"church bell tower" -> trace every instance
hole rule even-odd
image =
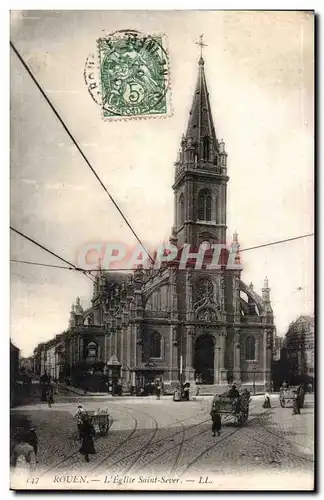
[[[226,244],[226,201],[227,183],[229,179],[227,175],[227,155],[224,142],[217,139],[214,127],[205,74],[204,61],[201,55],[198,65],[198,77],[186,132],[181,141],[181,146],[175,166],[175,180],[173,185],[175,205],[173,235],[177,238],[179,246],[188,243],[196,248],[203,242]]]

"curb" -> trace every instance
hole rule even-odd
[[[85,393],[83,391],[72,386],[67,386],[63,384],[57,383],[58,387],[60,387],[76,394],[82,397],[105,397],[113,399],[118,399],[133,398],[147,400],[156,399],[156,395],[142,396],[138,396],[127,394],[120,396],[112,396],[112,394],[99,392],[97,393],[89,392]],[[211,397],[215,396],[215,392],[205,392],[193,397],[201,398],[206,397]],[[255,394],[251,394],[251,397],[259,396],[263,396],[266,392],[256,392]],[[172,398],[174,394],[166,393],[160,398]],[[269,397],[279,395],[279,393],[271,393]]]

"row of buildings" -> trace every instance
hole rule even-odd
[[[16,384],[19,379],[20,375],[20,352],[19,348],[10,341],[10,407],[15,403],[16,389]]]
[[[84,325],[82,319],[86,313],[77,298],[76,305],[72,307],[69,329],[48,342],[39,344],[30,358],[21,358],[20,365],[24,372],[40,376],[46,373],[55,379],[85,387],[90,384],[93,378],[95,382],[94,390],[100,389],[100,376],[107,380],[121,379],[126,383],[133,385],[144,380],[123,380],[123,373],[125,369],[114,352],[119,352],[114,350],[115,338],[105,332],[101,343],[97,333],[93,330],[100,327],[91,325]],[[291,323],[285,337],[273,336],[272,366],[270,379],[274,390],[278,390],[284,380],[293,385],[300,383],[311,384],[314,388],[315,366],[315,329],[314,316],[302,316]],[[146,366],[142,366],[143,370],[135,370],[133,373],[143,376],[145,372],[153,377],[164,375],[164,369],[152,360],[161,357],[161,344],[159,338],[155,338],[151,353]],[[11,379],[17,378],[18,368],[17,348],[12,347],[12,369],[15,373]],[[254,370],[248,384],[258,384],[258,373]],[[247,349],[254,349],[251,344]]]
[[[295,321],[290,324],[285,337],[281,338],[278,337],[276,341],[276,349],[273,366],[273,376],[274,384],[278,387],[280,383],[284,380],[293,385],[301,383],[309,384],[314,388],[315,376],[315,322],[313,316],[302,315]]]

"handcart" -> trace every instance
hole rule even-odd
[[[89,414],[89,418],[92,425],[95,431],[96,435],[102,436],[106,436],[108,432],[111,425],[111,418],[108,412],[109,411],[105,409],[103,410],[98,409],[98,410],[93,413],[94,414]]]
[[[293,406],[293,401],[297,393],[297,396],[299,400],[299,407],[303,409],[305,396],[304,387],[301,385],[297,386],[292,386],[288,388],[282,388],[280,389],[279,398],[280,405],[283,409],[289,405]]]
[[[239,397],[235,398],[231,398],[228,393],[220,394],[216,394],[213,400],[211,413],[218,414],[220,415],[223,422],[228,422],[234,419],[234,425],[241,426],[248,421],[249,411],[249,404],[251,399],[249,391],[245,390],[239,393]]]

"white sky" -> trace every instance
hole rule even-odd
[[[217,136],[225,141],[228,157],[228,241],[237,229],[242,248],[313,232],[313,135],[313,16],[300,12],[216,12],[173,11],[166,12],[36,11],[12,14],[11,38],[56,106],[108,188],[143,241],[152,246],[169,236],[173,220],[173,192],[174,164],[182,133],[185,131],[197,75],[199,50],[195,42],[202,32],[208,45],[204,53],[206,75]],[[132,246],[134,238],[95,179],[15,55],[11,53],[11,224],[74,263],[81,247],[93,241],[119,241]],[[95,41],[102,33],[127,28],[149,33],[164,32],[167,36],[171,68],[173,113],[172,118],[136,121],[104,122],[84,83],[83,74],[86,57],[96,49]],[[11,336],[24,355],[29,355],[38,342],[47,340],[67,327],[71,302],[79,295],[84,306],[88,305],[92,292],[92,283],[81,275],[68,271],[11,263]],[[242,254],[244,267],[243,280],[254,283],[256,292],[261,292],[264,276],[268,275],[278,334],[283,335],[290,321],[302,314],[313,314],[313,237]],[[57,264],[61,263],[15,234],[11,234],[11,258]]]

